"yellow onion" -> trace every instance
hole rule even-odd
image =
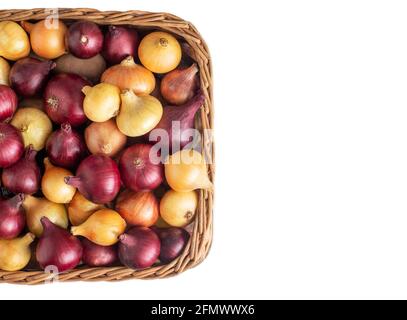
[[[34,24],[25,21],[21,23],[23,27],[30,35],[30,39],[32,48],[35,53],[40,57],[47,59],[54,59],[59,57],[66,53],[65,42],[65,35],[67,28],[61,20],[51,18],[44,20],[40,21]]]
[[[68,227],[68,218],[65,206],[61,204],[54,203],[44,198],[36,198],[27,194],[23,203],[23,206],[26,212],[27,223],[28,229],[38,237],[42,236],[43,227],[40,221],[42,217],[47,217],[50,221],[59,226],[65,229]]]
[[[94,213],[81,225],[72,227],[71,230],[72,234],[76,236],[82,236],[95,243],[102,246],[108,246],[113,245],[119,241],[119,236],[124,233],[126,226],[125,220],[121,217],[119,213],[113,210],[109,209],[103,209]]]
[[[4,58],[0,57],[0,85],[5,85],[9,86],[9,80],[10,66],[8,62]]]
[[[31,233],[27,233],[24,237],[17,238],[12,240],[0,240],[0,269],[6,271],[17,271],[23,269],[30,262],[31,256],[30,244],[34,241],[35,236]]]
[[[17,23],[10,21],[2,21],[0,24],[0,56],[1,56],[9,60],[15,61],[28,56],[30,52],[30,44],[29,39],[25,31]]]
[[[184,192],[177,192],[173,190],[169,190],[160,201],[160,210],[161,218],[167,223],[172,226],[177,227],[184,227],[190,223],[191,223],[195,215],[198,204],[198,196],[196,191]]]
[[[181,47],[177,39],[173,36],[165,32],[152,32],[143,38],[139,46],[138,52],[141,63],[149,70],[156,73],[166,73],[175,69],[180,63],[182,56],[182,52]]]
[[[45,158],[44,161],[45,168],[45,172],[42,178],[41,185],[42,191],[45,197],[49,200],[55,203],[64,204],[69,203],[73,198],[77,189],[65,183],[65,178],[74,175],[68,170],[63,168],[57,167],[52,165],[48,158]]]
[[[118,65],[113,66],[109,68],[102,74],[101,81],[105,83],[109,83],[114,85],[118,87],[122,90],[128,89],[133,91],[137,94],[150,94],[154,90],[156,82],[153,73],[142,66],[135,63],[133,58],[134,57],[130,56],[125,59]]]
[[[95,212],[106,207],[104,205],[96,204],[86,199],[82,194],[77,191],[74,197],[68,206],[68,213],[71,224],[75,226],[83,223]]]
[[[213,187],[208,175],[207,166],[201,153],[200,153],[195,150],[181,150],[168,157],[165,163],[165,176],[170,187],[174,190],[180,192],[187,192],[199,189],[211,189]]]
[[[105,122],[94,122],[85,129],[85,134],[84,134],[87,147],[92,154],[104,154],[110,157],[113,157],[125,147],[127,140],[127,138],[118,128],[115,120],[111,119]]]
[[[31,143],[36,151],[42,150],[45,146],[46,141],[52,132],[52,124],[50,120],[46,114],[42,111],[36,108],[22,108],[17,111],[13,118],[11,122],[12,125],[21,131],[23,138],[25,147],[28,147]]]
[[[122,103],[120,112],[116,119],[117,125],[120,131],[127,136],[132,137],[137,137],[145,134],[154,129],[161,119],[163,112],[163,108],[161,102],[155,97],[149,95],[137,96],[132,90],[124,90],[121,95],[121,99]]]
[[[90,121],[99,122],[104,122],[110,119],[118,114],[120,107],[120,92],[119,88],[113,85],[105,83],[101,83],[93,87],[86,86],[81,90],[85,94],[85,98],[83,104],[85,114]]]

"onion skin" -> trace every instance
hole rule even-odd
[[[21,23],[23,28],[30,34],[30,41],[33,51],[40,57],[47,59],[54,59],[66,53],[65,42],[65,35],[67,28],[64,23],[60,20],[52,18],[48,18],[47,20],[43,20],[38,22],[34,24],[24,21]]]
[[[107,83],[117,86],[121,90],[133,90],[134,93],[139,95],[150,94],[154,90],[156,83],[153,73],[142,66],[135,63],[133,57],[129,56],[120,63],[109,68],[102,74],[101,81]]]
[[[114,200],[120,189],[120,175],[118,167],[115,161],[104,155],[91,155],[81,162],[77,170],[75,177],[70,176],[66,177],[65,182],[69,185],[78,188],[79,192],[87,199],[97,204],[105,204]]]
[[[198,79],[197,75],[199,70],[195,63],[188,68],[179,70],[179,69],[174,70],[169,73],[165,75],[161,82],[160,88],[162,96],[170,103],[176,105],[181,105],[186,103],[193,98],[198,87]]]
[[[11,88],[6,85],[0,84],[0,121],[9,121],[12,117],[17,108],[18,103],[18,99],[16,94],[15,93]]]
[[[83,249],[80,241],[66,230],[54,225],[47,217],[41,218],[41,223],[44,229],[43,234],[38,243],[36,250],[36,257],[41,268],[44,269],[48,266],[53,266],[57,267],[59,273],[75,268],[80,263],[83,253]]]
[[[52,124],[50,120],[46,114],[42,111],[36,108],[22,108],[18,109],[11,122],[12,125],[17,128],[21,132],[23,139],[25,148],[32,144],[36,151],[42,150],[45,146],[46,141],[52,132]]]
[[[5,187],[10,191],[16,194],[17,193],[31,194],[36,193],[39,189],[40,184],[41,176],[40,168],[36,162],[36,157],[37,153],[30,145],[26,150],[25,156],[23,157],[13,165],[9,167],[4,169],[2,173],[2,182]]]
[[[194,123],[195,115],[205,102],[205,95],[200,91],[194,98],[187,103],[181,106],[166,106],[163,110],[163,115],[160,121],[154,129],[154,130],[159,129],[164,130],[168,135],[168,140],[163,138],[159,141],[171,152],[175,152],[185,147],[192,139],[189,130],[194,128]]]
[[[198,196],[195,191],[185,192],[177,192],[173,190],[169,190],[163,197],[160,202],[160,211],[161,217],[165,222],[171,226],[178,227],[184,227],[191,223],[195,217],[196,211],[198,204]]]
[[[137,226],[148,227],[153,226],[157,222],[159,215],[159,205],[157,200],[153,193],[147,191],[135,193],[128,190],[126,190],[119,196],[115,207],[117,211],[124,218],[128,225]]]
[[[8,62],[4,58],[0,57],[0,84],[4,85],[9,86],[9,80],[10,66]]]
[[[126,227],[126,223],[124,219],[116,211],[109,209],[103,209],[94,213],[81,225],[72,227],[71,230],[72,234],[78,236],[82,236],[86,238],[96,244],[103,246],[110,246],[116,244],[120,235],[124,233]]]
[[[76,192],[75,187],[65,184],[65,177],[73,175],[69,170],[59,167],[53,166],[47,157],[44,161],[45,167],[45,172],[42,178],[41,185],[42,191],[45,197],[52,202],[61,204],[65,204],[70,203]]]
[[[42,235],[43,231],[42,225],[40,221],[42,217],[46,217],[52,222],[60,227],[66,229],[68,226],[68,219],[65,207],[63,204],[57,204],[50,201],[44,198],[36,198],[32,196],[26,196],[24,201],[23,206],[26,212],[27,224],[28,229],[38,237]]]
[[[71,73],[76,74],[88,80],[93,84],[98,83],[102,74],[106,68],[106,63],[102,56],[98,54],[91,58],[87,59],[82,59],[78,58],[71,54],[67,54],[62,56],[56,60],[56,66],[55,71],[58,73]]]
[[[146,144],[136,144],[131,146],[124,151],[119,162],[119,168],[123,184],[129,189],[133,191],[154,190],[164,181],[164,167],[162,163],[155,164],[150,159],[150,153],[152,152],[153,146]]]
[[[159,258],[161,262],[165,264],[169,263],[181,255],[185,248],[188,243],[190,237],[189,233],[185,230],[181,228],[168,228],[164,229],[154,228],[154,230],[160,238],[161,244],[161,249]]]
[[[139,37],[137,32],[135,29],[118,26],[109,26],[106,34],[105,35],[103,50],[103,55],[108,62],[112,65],[120,63],[124,59],[129,56],[136,57],[138,45],[139,45]]]
[[[20,159],[24,152],[24,145],[22,137],[20,132],[16,128],[9,124],[5,123],[0,123],[0,168],[5,168],[10,166],[17,162]]]
[[[27,266],[31,258],[31,254],[30,245],[34,240],[35,236],[31,233],[27,233],[24,237],[22,237],[10,240],[0,240],[0,269],[2,270],[11,272],[21,270]]]
[[[86,59],[91,58],[97,54],[102,50],[103,44],[103,35],[98,25],[92,22],[88,21],[77,21],[70,26],[66,34],[66,41],[68,50],[78,58]]]
[[[87,147],[92,154],[103,154],[112,157],[116,156],[125,146],[127,141],[127,138],[118,128],[115,120],[111,119],[102,123],[94,122],[86,128],[84,135]]]
[[[86,199],[80,192],[76,192],[75,196],[69,204],[68,211],[69,219],[72,225],[76,226],[84,223],[93,213],[97,211],[106,208],[102,205],[96,204]]]
[[[82,89],[90,84],[86,79],[74,74],[58,74],[49,81],[45,89],[44,98],[44,107],[46,112],[53,122],[59,124],[68,123],[75,127],[82,125],[87,121],[83,108],[83,104],[85,96],[82,92]]]
[[[160,253],[160,246],[161,248],[160,240],[156,233],[149,228],[141,227],[134,227],[124,234],[120,236],[119,250],[118,252],[120,261],[126,266],[133,269],[142,269],[150,267],[158,260]]]
[[[49,138],[46,145],[46,150],[48,157],[52,164],[56,166],[62,167],[68,169],[73,169],[77,167],[80,162],[87,154],[87,149],[84,141],[82,137],[79,133],[75,131],[71,128],[70,124],[66,123],[61,125],[61,129],[54,132]]]
[[[168,33],[164,32],[152,32],[143,38],[140,43],[138,50],[139,59],[144,66],[152,72],[161,74],[169,72],[175,69],[180,63],[182,56],[182,52],[181,47],[177,39]]]
[[[118,259],[117,250],[117,246],[101,246],[96,244],[92,242],[87,239],[80,239],[83,247],[83,254],[82,259],[83,263],[91,267],[105,267],[114,265]]]
[[[41,92],[45,84],[52,69],[54,69],[56,65],[55,62],[46,60],[44,61],[29,57],[22,59],[17,61],[12,67],[10,71],[10,83],[11,87],[15,90],[17,94],[26,97],[33,97]]]
[[[4,57],[5,59],[15,61],[28,56],[30,52],[30,44],[29,39],[27,35],[23,29],[16,22],[10,21],[2,21],[0,24],[0,56]]]
[[[14,238],[18,236],[24,229],[26,220],[25,216],[25,212],[22,206],[24,199],[24,194],[19,194],[11,198],[6,200],[0,199],[0,239],[4,239],[9,240]]]

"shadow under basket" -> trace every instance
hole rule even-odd
[[[129,25],[141,30],[162,30],[171,33],[179,38],[188,47],[188,55],[198,64],[200,71],[200,80],[201,88],[206,97],[204,105],[197,114],[195,126],[202,134],[205,130],[213,128],[212,84],[211,75],[211,60],[206,43],[192,24],[168,13],[154,13],[139,11],[131,11],[121,12],[113,11],[103,12],[92,9],[58,9],[58,18],[68,23],[79,20],[85,20],[92,21],[100,25]],[[195,221],[191,228],[191,236],[189,242],[181,256],[170,263],[165,265],[155,265],[147,269],[139,270],[133,270],[122,266],[115,267],[92,268],[84,266],[59,274],[56,281],[114,281],[132,279],[156,279],[174,276],[198,265],[206,258],[211,247],[213,226],[213,191],[199,190],[199,203]],[[41,271],[24,270],[15,272],[5,272],[0,270],[0,283],[29,284],[44,284],[54,278],[52,274]],[[45,19],[51,15],[54,10],[40,9],[32,9],[30,10],[0,10],[0,21],[8,20],[18,22],[28,20],[33,22]],[[203,155],[209,159],[208,170],[211,181],[213,182],[215,166],[214,160],[213,135],[201,134]]]

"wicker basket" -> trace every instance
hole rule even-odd
[[[115,12],[102,12],[92,9],[58,9],[59,18],[63,20],[89,20],[101,25],[133,25],[140,28],[159,29],[167,31],[177,35],[190,45],[192,58],[199,64],[201,86],[206,98],[204,106],[198,114],[196,121],[196,127],[201,130],[213,128],[212,90],[211,71],[211,62],[207,46],[194,26],[190,23],[170,14],[164,13],[154,13],[139,11]],[[155,266],[144,270],[134,270],[123,267],[93,268],[81,267],[58,275],[58,281],[84,280],[89,281],[114,281],[134,278],[143,279],[153,279],[173,276],[189,269],[201,263],[206,257],[211,247],[213,224],[213,192],[200,191],[198,211],[190,240],[183,254],[177,259],[166,265]],[[40,271],[29,271],[7,272],[0,271],[0,282],[23,284],[39,284],[47,282],[53,276]],[[30,10],[0,10],[0,21],[9,20],[19,22],[25,20],[35,21],[45,19],[50,13],[44,9],[34,9]],[[214,177],[214,157],[212,143],[214,142],[204,135],[203,140],[203,148],[205,155],[212,160],[208,168],[212,182]]]

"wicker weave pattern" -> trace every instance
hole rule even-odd
[[[114,12],[115,11],[103,12],[92,9],[58,9],[59,19],[70,20],[90,20],[101,25],[131,25],[168,31],[184,38],[191,48],[193,58],[199,64],[201,86],[206,98],[205,104],[196,120],[196,127],[201,130],[213,128],[211,64],[207,46],[194,26],[190,23],[168,13],[152,13],[140,11]],[[183,254],[168,265],[152,267],[144,270],[136,271],[124,267],[92,268],[82,267],[59,275],[59,281],[81,280],[94,281],[115,281],[133,278],[144,279],[151,279],[169,277],[190,269],[203,261],[209,252],[212,241],[213,217],[213,192],[200,191],[198,211],[191,238]],[[30,271],[6,272],[0,271],[0,282],[24,284],[42,284],[51,276],[41,271]],[[45,19],[49,14],[43,9],[34,9],[30,10],[0,10],[0,21],[9,20],[16,21]],[[214,177],[214,156],[210,141],[204,136],[203,143],[203,149],[207,157],[212,158],[212,164],[208,165],[208,168],[212,182]]]

